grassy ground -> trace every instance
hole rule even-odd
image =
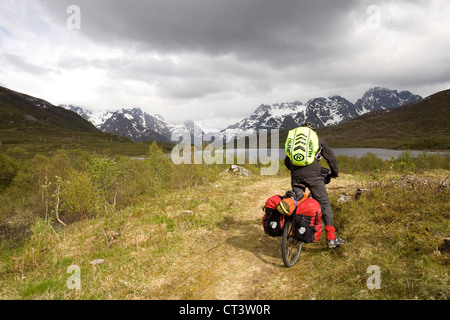
[[[32,238],[21,248],[1,252],[0,261],[0,298],[6,299],[267,299],[448,299],[450,294],[449,285],[449,269],[450,255],[441,248],[444,238],[449,236],[450,192],[445,180],[450,171],[441,170],[424,173],[420,177],[347,175],[333,181],[329,186],[339,236],[350,241],[346,247],[330,250],[325,247],[325,235],[315,244],[304,245],[299,262],[291,269],[286,269],[282,263],[280,249],[281,239],[265,236],[261,224],[262,206],[268,197],[289,189],[289,178],[286,172],[270,177],[225,177],[205,186],[185,189],[182,193],[169,193],[157,200],[130,207],[109,216],[76,223],[64,228],[55,229],[43,223],[35,224]],[[370,193],[362,196],[359,200],[341,204],[337,202],[340,194],[348,193],[353,194],[357,188],[370,189]],[[379,266],[381,279],[381,289],[368,289],[367,283],[373,273],[368,273],[369,266]],[[68,289],[67,284],[76,274],[67,271],[72,264],[80,268],[81,289]],[[99,259],[105,260],[100,264],[92,264]]]

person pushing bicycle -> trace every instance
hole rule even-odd
[[[298,199],[302,198],[306,187],[310,190],[312,197],[320,203],[322,210],[322,217],[325,225],[325,229],[327,236],[327,246],[332,249],[346,244],[346,241],[336,237],[334,225],[334,217],[331,209],[331,205],[325,185],[333,178],[337,178],[340,175],[336,158],[333,152],[324,139],[320,138],[315,131],[316,128],[314,124],[307,122],[300,127],[290,131],[285,146],[287,156],[285,160],[285,165],[291,172],[291,186]],[[323,157],[326,160],[330,168],[329,172],[324,174],[323,169],[319,164],[319,160]]]

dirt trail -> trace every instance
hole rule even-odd
[[[218,238],[217,244],[209,248],[204,255],[199,254],[198,259],[204,260],[200,265],[209,265],[208,270],[201,270],[209,279],[193,298],[202,299],[282,299],[286,297],[301,299],[310,299],[313,297],[305,297],[300,289],[293,295],[293,283],[298,288],[305,285],[299,277],[302,269],[315,267],[313,261],[303,260],[291,269],[285,268],[281,258],[281,238],[272,238],[264,234],[261,221],[263,215],[262,207],[268,197],[277,194],[284,194],[290,187],[290,179],[284,176],[278,177],[262,178],[242,186],[236,186],[236,193],[231,201],[242,213],[235,215],[233,221],[222,226]],[[335,179],[328,187],[330,193],[345,192],[355,187],[355,180]],[[315,244],[311,247],[305,248],[301,258],[308,259],[308,253],[313,255],[328,252],[324,245]],[[232,178],[222,183],[237,183]]]
[[[176,272],[185,274],[183,282],[177,285],[177,292],[186,292],[182,298],[191,299],[209,299],[230,300],[241,299],[245,300],[266,299],[282,299],[287,296],[292,297],[292,275],[303,266],[299,265],[291,269],[285,268],[281,258],[281,238],[271,238],[264,234],[261,221],[263,215],[262,207],[269,196],[276,194],[283,194],[289,187],[289,180],[284,177],[263,178],[241,185],[231,178],[218,183],[227,184],[236,183],[235,192],[228,200],[239,213],[234,215],[232,220],[223,222],[214,234],[207,230],[191,235],[189,252],[185,252],[186,258],[180,260],[179,265],[174,267],[171,273]],[[309,299],[312,297],[303,297],[300,290],[294,298]],[[181,298],[173,296],[169,298]]]
[[[220,299],[243,299],[276,298],[267,295],[271,286],[279,286],[272,281],[280,278],[280,274],[284,271],[280,250],[281,240],[268,237],[264,234],[261,223],[262,213],[261,208],[267,198],[267,194],[281,193],[285,188],[275,187],[286,185],[286,179],[263,179],[246,188],[246,192],[241,195],[240,200],[236,205],[247,209],[242,214],[238,215],[224,235],[226,240],[223,245],[214,250],[213,255],[217,255],[217,259],[222,259],[221,267],[215,270],[217,278],[220,280],[214,291],[214,296]]]
[[[276,194],[284,194],[290,187],[290,179],[284,175],[273,177],[231,177],[220,179],[212,186],[203,191],[209,202],[218,203],[226,207],[223,213],[217,213],[207,202],[193,210],[201,211],[207,216],[211,214],[219,214],[215,217],[218,222],[215,226],[186,229],[175,259],[168,270],[148,284],[153,298],[166,299],[224,300],[291,299],[312,299],[300,288],[308,286],[308,275],[301,270],[316,268],[322,268],[325,261],[329,258],[330,254],[323,241],[316,244],[303,246],[300,262],[290,270],[285,267],[281,257],[281,238],[272,238],[264,234],[262,226],[262,207],[268,198]],[[356,182],[344,179],[335,180],[329,186],[329,191],[335,193],[351,189],[350,184]],[[317,254],[326,255],[319,264]]]

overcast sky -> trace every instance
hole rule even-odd
[[[73,104],[97,110],[138,107],[151,114],[160,114],[167,120],[177,122],[187,120],[202,121],[205,129],[222,129],[248,116],[262,103],[268,104],[298,100],[305,103],[311,98],[341,95],[354,103],[369,88],[376,86],[408,91],[425,96],[450,88],[450,0],[401,1],[301,0],[56,0],[0,0],[0,85],[45,99],[54,104]]]

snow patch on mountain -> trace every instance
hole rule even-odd
[[[332,96],[328,98],[317,98],[309,100],[306,104],[296,101],[292,103],[287,102],[270,105],[260,105],[253,114],[237,123],[221,131],[222,133],[226,132],[228,136],[235,136],[240,137],[252,134],[262,129],[276,129],[285,130],[294,128],[302,124],[307,121],[315,124],[317,128],[321,128],[340,124],[361,115],[378,110],[385,110],[398,107],[413,102],[421,100],[421,96],[415,95],[408,91],[404,91],[400,92],[379,87],[375,87],[367,91],[362,98],[358,100],[355,104],[340,96]]]
[[[100,130],[104,132],[114,133],[129,138],[134,141],[138,142],[155,140],[165,142],[171,142],[172,136],[176,137],[181,136],[185,133],[189,133],[193,138],[198,136],[202,137],[203,133],[202,129],[197,126],[191,121],[187,121],[183,123],[172,123],[165,120],[162,116],[158,114],[154,116],[150,115],[139,108],[134,108],[128,109],[124,108],[113,111],[109,110],[103,113],[96,113],[86,108],[70,105],[60,105],[60,107],[73,111],[92,123]]]
[[[319,128],[340,124],[367,113],[380,110],[389,110],[416,101],[423,100],[421,96],[415,95],[408,91],[400,92],[379,87],[369,89],[355,104],[340,96],[323,97],[311,99],[305,104],[299,101],[276,103],[272,105],[262,104],[249,116],[217,133],[208,135],[218,136],[225,136],[229,139],[251,135],[256,133],[260,130],[269,130],[273,129],[286,130],[294,128],[307,121],[313,123]],[[200,141],[205,133],[201,128],[192,121],[187,121],[183,123],[172,123],[167,121],[159,114],[152,116],[138,108],[111,110],[101,113],[95,113],[90,109],[69,105],[61,105],[61,107],[74,111],[103,131],[125,136],[137,142],[151,140],[170,142],[184,136],[188,133],[191,137],[191,141]]]

